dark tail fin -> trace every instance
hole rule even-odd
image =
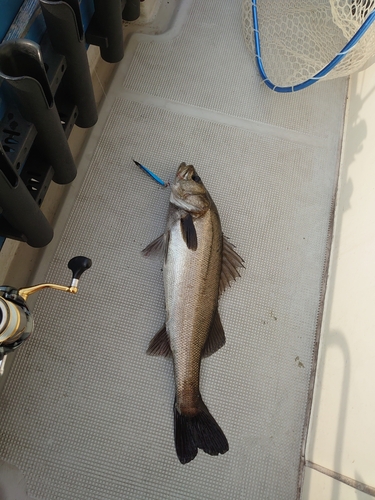
[[[211,455],[225,454],[229,448],[228,442],[222,430],[207,408],[202,401],[202,407],[200,412],[194,417],[190,417],[180,414],[175,405],[174,408],[174,427],[176,452],[179,459],[182,464],[186,464],[195,458],[199,448]]]

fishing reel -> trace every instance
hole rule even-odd
[[[8,286],[0,286],[0,362],[5,355],[13,351],[29,338],[34,328],[34,324],[33,317],[26,303],[27,300],[30,295],[43,289],[48,288],[76,294],[78,290],[78,283],[82,273],[91,267],[92,262],[89,258],[78,256],[71,259],[68,263],[68,267],[72,272],[72,278],[70,286],[66,286],[49,283],[44,283],[25,288],[18,289]]]

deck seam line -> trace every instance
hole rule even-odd
[[[218,111],[172,100],[133,90],[125,87],[123,91],[117,95],[117,99],[124,98],[131,101],[168,110],[183,115],[213,122],[228,126],[236,127],[256,133],[263,136],[275,137],[297,143],[321,148],[329,145],[328,138],[305,133],[299,131],[278,126],[245,118],[239,117]]]
[[[310,461],[306,461],[305,465],[308,467],[328,476],[345,484],[357,490],[365,493],[375,498],[375,488],[337,472],[335,472],[323,466],[321,466]]]

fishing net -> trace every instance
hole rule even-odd
[[[283,86],[299,84],[315,75],[327,65],[343,48],[363,24],[366,19],[375,10],[375,0],[256,0],[257,8],[262,59],[263,64],[268,77],[275,85]],[[375,21],[359,41],[336,67],[329,72],[325,78],[333,78],[346,76],[366,67],[375,62]],[[245,41],[251,53],[255,54],[252,7],[254,0],[243,0],[242,9],[242,22]]]

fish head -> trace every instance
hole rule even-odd
[[[197,173],[193,165],[188,165],[184,162],[179,165],[173,184],[171,186],[171,193],[170,202],[174,205],[187,211],[197,214],[203,214],[211,207],[211,199],[209,194]]]

